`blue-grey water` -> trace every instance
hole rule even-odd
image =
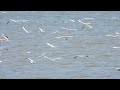
[[[120,68],[120,12],[118,11],[4,11],[0,11],[0,32],[7,36],[8,36],[9,41],[0,41],[0,79],[43,79],[41,78],[50,79],[106,79],[120,79],[120,71],[116,68]],[[89,23],[90,27],[83,24],[78,21],[80,20],[85,23]],[[73,37],[61,38],[56,38],[63,36],[71,36]],[[54,46],[53,48],[47,44],[48,43]],[[35,60],[32,63],[29,59]],[[56,60],[50,60],[56,58]],[[24,27],[27,31],[22,28]],[[42,29],[44,31],[39,31]],[[30,21],[23,21],[28,20]],[[42,56],[40,55],[45,54]]]

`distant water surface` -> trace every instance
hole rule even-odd
[[[9,41],[0,41],[0,62],[0,75],[0,79],[19,79],[24,79],[28,78],[39,79],[43,78],[52,79],[63,79],[61,78],[70,79],[97,79],[95,78],[102,79],[120,79],[120,71],[115,68],[120,68],[120,40],[120,11],[4,11],[6,12],[0,11],[0,32],[8,36]],[[89,26],[85,26],[85,24],[80,23],[79,20],[85,23],[90,23],[91,29]],[[64,37],[60,38],[56,38],[62,36],[69,36],[66,38]],[[33,59],[33,63],[29,60],[29,59]],[[7,24],[8,20],[10,22]],[[53,45],[53,48],[50,46]],[[23,26],[25,29],[24,31]],[[4,49],[7,48],[8,50]],[[40,55],[45,54],[42,56]]]

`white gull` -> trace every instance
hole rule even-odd
[[[56,47],[58,46],[53,46],[53,45],[49,43],[45,43],[49,46],[53,48]]]
[[[25,27],[23,27],[23,30],[27,33],[31,33],[25,29]]]
[[[45,32],[43,29],[39,28],[39,29],[41,32]]]
[[[30,60],[31,64],[33,63],[37,63],[35,61],[30,58],[26,58],[29,60]]]
[[[88,26],[90,28],[92,28],[92,26],[88,25],[92,23],[87,23],[83,22],[80,20],[77,21],[79,22],[85,25],[85,26],[82,27],[82,29],[86,26]]]
[[[0,41],[9,41],[7,36],[5,36],[2,32],[0,35]]]

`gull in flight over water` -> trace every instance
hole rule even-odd
[[[53,32],[54,35],[55,33],[60,33],[60,35],[61,35],[60,37],[56,37],[56,38],[62,38],[63,37],[64,38],[67,40],[67,37],[64,36],[62,36],[62,33],[60,31],[55,31],[55,32]],[[62,36],[62,37],[61,36]]]
[[[85,57],[89,57],[86,55],[76,55],[74,58],[74,59],[78,57],[82,57],[80,58]]]
[[[2,12],[3,14],[7,14],[7,12]]]
[[[116,68],[116,70],[120,71],[120,68]]]
[[[61,36],[59,37],[55,37],[58,38],[64,38],[71,37],[75,37],[73,36]]]
[[[46,52],[44,53],[38,57],[40,57],[40,58],[46,54]]]
[[[26,59],[30,60],[31,64],[36,63],[35,61],[29,58]]]
[[[65,38],[67,40],[68,37],[75,37],[73,36],[62,36],[58,37],[55,38]]]
[[[116,36],[112,35],[105,35],[111,37],[115,37],[120,36],[120,35],[114,35]]]
[[[113,35],[105,35],[108,36],[115,37]]]
[[[0,64],[2,62],[0,59]]]
[[[85,26],[82,27],[82,29],[87,26],[90,28],[92,28],[92,26],[88,25],[92,23],[85,23],[80,20],[77,21],[79,22],[85,25]]]
[[[49,43],[45,43],[52,48],[56,47],[58,46],[53,46],[53,45]]]
[[[40,56],[39,55],[40,58],[43,57],[48,59],[52,61],[54,61],[58,59],[62,59],[60,58],[52,58],[45,56],[46,52],[44,53]]]
[[[9,41],[8,38],[8,36],[5,36],[2,32],[0,35],[0,41]]]
[[[115,31],[116,34],[120,34],[120,33]]]
[[[59,27],[62,29],[71,30],[69,31],[75,30],[79,30],[77,29],[70,29],[63,27]]]
[[[62,59],[60,58],[50,58],[44,55],[44,58],[46,58],[52,61],[54,61],[58,59]]]
[[[115,17],[110,18],[112,19],[119,20],[119,18]]]
[[[68,37],[75,37],[73,36],[63,36],[61,32],[57,31],[53,33],[59,32],[61,36],[55,38],[65,38],[67,40]]]
[[[120,47],[112,47],[115,48],[120,48]]]
[[[68,21],[75,22],[75,20],[71,19]],[[67,21],[63,22],[66,23],[67,23]]]
[[[13,19],[9,19],[11,20],[8,20],[7,24],[9,24],[10,21],[16,22],[18,22]]]
[[[39,28],[39,29],[41,32],[45,32],[43,29]]]
[[[29,50],[27,53],[31,53]]]
[[[7,23],[8,25],[10,21],[17,22],[26,22],[30,20],[18,20],[10,19]]]
[[[75,22],[75,20],[70,19],[71,22]]]
[[[54,32],[53,33],[53,34],[58,33],[62,34],[61,33],[60,31],[56,31]]]
[[[10,19],[7,23],[8,25],[10,21],[17,22],[16,20],[12,19]]]
[[[23,27],[23,30],[27,33],[31,33],[25,29],[25,27]]]
[[[85,18],[81,19],[81,21],[86,20],[93,20],[95,18]]]

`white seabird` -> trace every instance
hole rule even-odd
[[[120,48],[120,47],[112,47],[115,48]]]
[[[115,37],[113,35],[105,35],[108,36]]]
[[[26,59],[30,60],[31,64],[36,63],[35,61],[29,58]]]
[[[46,52],[44,53],[40,56],[39,55],[40,59],[43,55],[43,57],[48,59],[52,61],[54,61],[58,59],[62,59],[60,58],[52,58],[45,56]]]
[[[23,27],[23,30],[27,33],[31,33],[25,29],[25,27]]]
[[[81,19],[81,21],[86,20],[93,20],[95,18],[85,18]]]
[[[50,58],[44,55],[44,58],[46,58],[52,61],[54,61],[58,59],[62,59],[60,58]]]
[[[7,23],[7,24],[11,21],[16,23],[17,22],[26,22],[30,20],[18,20],[10,19]]]
[[[85,26],[82,27],[82,29],[86,26],[90,27],[88,28],[94,28],[88,24],[92,24],[90,23],[85,23],[80,20],[77,21],[79,22],[85,25]]]
[[[43,29],[39,28],[39,29],[41,32],[45,32]]]
[[[115,31],[116,34],[120,34],[120,33]]]
[[[31,53],[29,50],[27,53]]]
[[[1,13],[6,14],[8,12],[3,12]]]
[[[49,46],[53,48],[56,47],[58,46],[53,46],[53,45],[49,43],[45,43]]]
[[[2,32],[0,35],[0,41],[9,41],[7,36],[5,36]]]
[[[71,37],[75,37],[73,36],[61,36],[59,37],[55,37],[58,38],[64,38]]]
[[[64,29],[72,31],[73,30],[74,31],[75,30],[79,30],[77,29],[73,29],[62,27],[59,28]]]
[[[46,54],[46,52],[44,53],[38,57],[40,57],[40,58]]]
[[[74,58],[74,59],[78,57],[82,58],[83,57],[88,57],[88,55],[76,55]]]
[[[116,68],[116,70],[120,71],[120,68]]]
[[[75,20],[70,19],[71,22],[75,22]]]

